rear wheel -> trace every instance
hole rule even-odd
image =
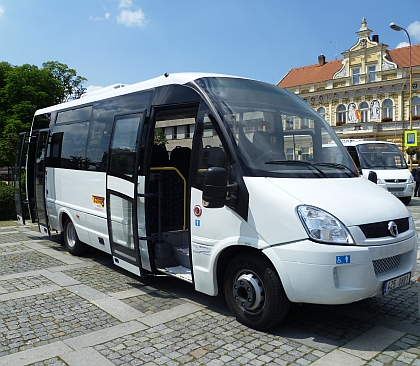
[[[225,274],[224,285],[225,295],[226,301],[231,311],[239,322],[251,328],[258,330],[267,329],[274,326],[284,319],[288,312],[290,303],[285,293],[280,280],[270,261],[261,254],[255,255],[255,253],[243,253],[232,260],[229,264]]]
[[[70,219],[66,218],[64,222],[64,230],[63,235],[64,243],[69,253],[76,256],[82,255],[86,252],[87,248],[86,244],[85,244],[79,240],[78,236],[73,223]]]

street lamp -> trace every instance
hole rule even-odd
[[[403,30],[406,34],[408,38],[409,46],[409,125],[410,125],[409,129],[412,130],[412,60],[411,41],[410,36],[406,29],[400,26],[393,22],[389,25],[391,29],[395,31],[399,31]],[[412,169],[412,155],[410,155],[410,172]]]

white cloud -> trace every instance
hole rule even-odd
[[[145,25],[146,23],[145,16],[142,10],[140,9],[139,9],[135,11],[127,10],[123,9],[117,18],[117,23],[120,24],[124,25],[128,27],[132,27],[136,26],[141,27]],[[126,0],[120,0],[123,1],[128,1]]]
[[[96,17],[90,16],[90,19],[96,21],[110,20],[110,18],[111,14],[105,10],[107,10],[108,9],[104,8],[105,13],[103,17]]]
[[[120,0],[119,3],[119,8],[128,8],[132,6],[132,0]]]
[[[410,46],[409,45],[409,43],[407,42],[400,42],[396,47],[397,48],[401,48]]]
[[[418,21],[416,21],[412,23],[407,27],[407,32],[411,35],[409,36],[415,39],[415,40],[420,41],[420,22]]]
[[[87,87],[86,91],[87,93],[102,89],[104,88],[101,86],[97,86],[91,85]]]
[[[2,16],[3,16],[5,12],[3,7],[1,5],[0,7],[0,18],[2,18]]]

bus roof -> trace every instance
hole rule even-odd
[[[354,139],[342,139],[341,141],[344,146],[355,146],[365,144],[387,144],[396,145],[396,144],[391,142],[385,141],[374,141],[370,140]]]
[[[91,93],[86,93],[82,98],[59,104],[37,110],[34,115],[37,115],[53,112],[53,111],[75,107],[94,101],[106,99],[112,97],[155,88],[161,86],[173,84],[183,85],[194,80],[205,77],[231,77],[238,78],[240,77],[213,73],[201,73],[195,72],[193,73],[182,73],[166,74],[152,79],[129,85],[121,84],[115,84],[109,87],[103,88],[107,90],[100,89]]]

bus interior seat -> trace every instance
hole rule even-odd
[[[264,131],[255,131],[253,137],[253,143],[257,148],[265,150],[267,146],[271,146],[272,145],[271,138],[269,133]]]
[[[227,167],[227,158],[225,153],[223,149],[219,147],[207,146],[203,149],[202,162],[204,168],[215,167]]]
[[[282,152],[275,144],[274,145],[271,138],[270,133],[269,133],[265,131],[256,131],[253,136],[253,144],[257,154],[256,158],[260,155],[270,150],[271,150],[276,159],[283,160],[285,159],[285,155],[283,150]]]
[[[151,162],[151,167],[165,167],[169,166],[169,156],[165,146],[163,145],[153,145],[152,147]]]
[[[187,147],[184,147],[178,146],[174,149],[173,149],[170,155],[170,165],[178,169],[187,182],[188,180],[190,163],[191,155],[191,148]]]

